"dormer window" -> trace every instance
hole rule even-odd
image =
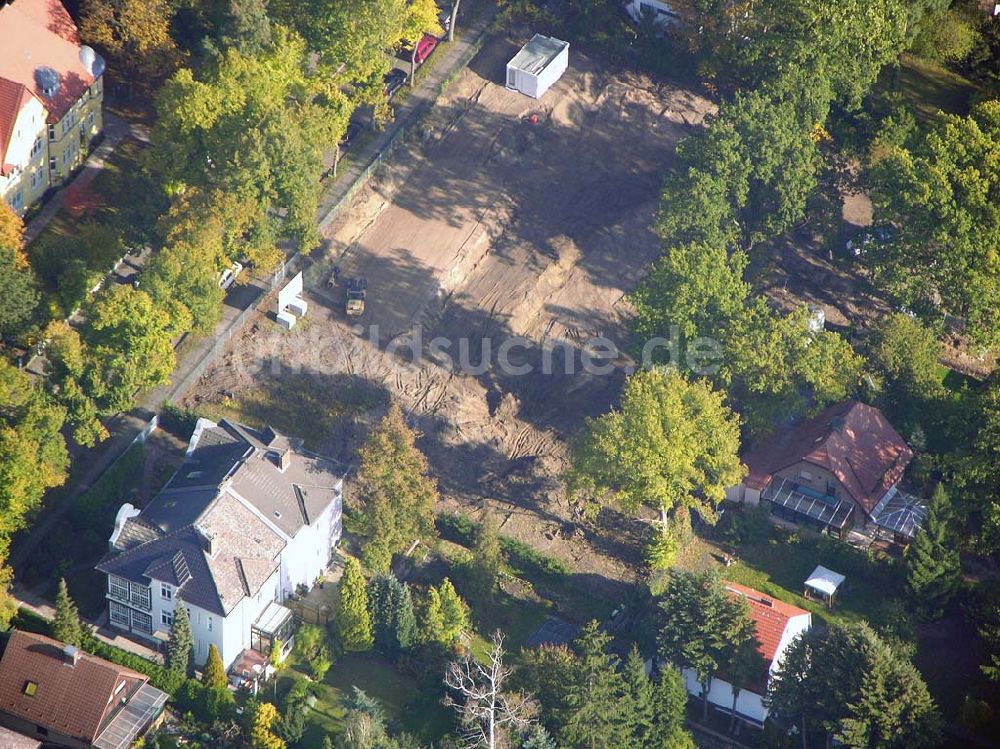
[[[34,697],[37,692],[38,684],[30,680],[25,682],[23,689],[23,693],[25,696]]]

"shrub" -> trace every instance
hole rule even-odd
[[[166,402],[162,407],[159,416],[159,426],[183,440],[189,440],[194,431],[199,416],[193,409],[184,409],[170,402]]]
[[[171,672],[166,668],[143,657],[123,650],[99,640],[92,639],[84,644],[85,650],[97,656],[148,676],[153,686],[173,696],[178,692],[186,680],[183,676]]]

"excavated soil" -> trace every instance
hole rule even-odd
[[[390,399],[400,402],[422,433],[421,444],[442,487],[442,507],[478,514],[489,506],[508,533],[568,562],[593,589],[613,593],[635,576],[635,526],[610,512],[596,524],[585,524],[566,499],[559,478],[565,466],[565,440],[589,416],[601,413],[614,403],[631,360],[620,354],[602,375],[582,372],[581,347],[598,335],[624,349],[628,308],[623,299],[658,252],[652,225],[662,181],[678,141],[712,109],[710,103],[696,95],[630,75],[612,75],[590,60],[575,54],[563,79],[538,102],[503,88],[504,64],[516,47],[507,40],[493,40],[452,83],[418,133],[327,231],[324,248],[306,269],[308,317],[287,334],[266,317],[249,327],[185,398],[188,407],[268,401],[271,421],[282,421],[281,401],[297,399],[278,428],[312,436],[312,447],[351,463],[359,441]],[[363,317],[350,320],[344,317],[345,279],[368,279],[367,309]],[[335,264],[341,268],[341,285],[331,289],[326,283]],[[529,366],[529,374],[509,370]],[[503,352],[510,366],[499,366]]]

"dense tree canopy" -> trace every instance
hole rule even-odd
[[[940,736],[940,716],[923,680],[912,664],[881,640],[867,623],[849,625],[835,624],[829,628],[814,628],[793,642],[782,665],[769,686],[768,699],[772,708],[791,718],[801,720],[807,731],[819,728],[834,736],[846,746],[856,749],[915,749],[936,747]]]
[[[965,320],[971,336],[980,343],[994,345],[1000,340],[1000,200],[1000,168],[1000,101],[989,101],[978,104],[968,116],[945,115],[910,148],[895,147],[874,167],[874,199],[880,214],[900,228],[896,240],[879,245],[875,262],[877,279],[887,286],[903,304],[924,317],[935,320],[945,311]]]

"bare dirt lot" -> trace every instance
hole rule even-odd
[[[559,477],[564,465],[565,438],[588,416],[604,412],[617,398],[628,359],[620,355],[611,373],[601,376],[580,372],[580,347],[593,336],[605,336],[623,348],[628,311],[623,299],[658,252],[658,241],[652,228],[661,182],[679,139],[699,123],[712,105],[698,96],[634,76],[610,74],[594,61],[575,54],[564,78],[538,102],[503,88],[504,65],[517,46],[496,38],[459,74],[412,142],[328,229],[325,251],[306,271],[308,318],[288,334],[267,318],[253,325],[187,397],[184,405],[257,419],[305,436],[314,448],[350,462],[365,431],[391,398],[400,402],[423,433],[421,444],[440,480],[445,507],[473,513],[491,506],[503,524],[502,531],[564,560],[610,592],[635,576],[621,518],[605,516],[602,530],[585,530],[563,495]],[[368,279],[367,311],[361,319],[345,319],[343,281],[354,276]],[[511,365],[530,365],[532,373],[516,375],[499,368],[500,345],[523,336],[508,354]],[[556,347],[551,375],[541,373],[544,346]],[[341,268],[341,286],[330,289],[326,282],[335,263]],[[444,355],[430,351],[435,336],[451,342]],[[423,341],[422,356],[413,357],[402,343]]]

